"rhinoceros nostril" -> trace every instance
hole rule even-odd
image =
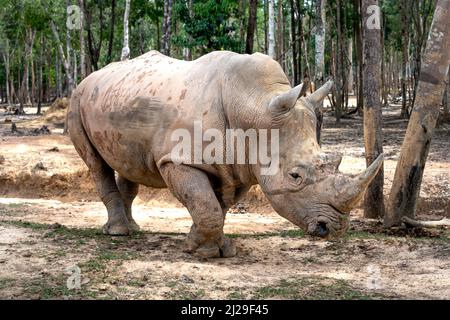
[[[326,237],[328,235],[329,231],[325,222],[318,222],[316,226],[316,230],[315,231],[316,235],[317,235],[321,237]]]

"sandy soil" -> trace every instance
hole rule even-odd
[[[273,212],[258,188],[254,188],[239,207],[228,214],[225,232],[238,241],[238,255],[230,259],[201,260],[184,252],[184,239],[191,223],[188,212],[165,190],[141,188],[133,210],[142,231],[129,237],[113,237],[101,235],[100,229],[106,218],[106,210],[98,199],[86,168],[74,150],[67,136],[61,135],[61,119],[48,121],[43,118],[0,116],[0,298],[65,299],[93,298],[160,299],[256,298],[299,299],[386,299],[391,298],[450,299],[450,229],[427,231],[418,229],[386,231],[381,228],[380,222],[363,220],[360,208],[352,213],[352,228],[346,237],[332,242],[310,238]],[[450,126],[444,124],[435,134],[422,186],[419,216],[429,218],[450,216]],[[345,153],[340,171],[355,173],[365,168],[361,118],[345,119],[337,126],[332,118],[326,117],[322,147],[327,151],[339,151]],[[397,108],[385,112],[386,193],[390,187],[406,124],[396,120]],[[70,276],[66,269],[75,265],[81,268],[81,289],[69,290],[66,283]],[[46,124],[53,134],[32,136],[26,132]],[[26,135],[12,135],[6,117],[10,117]]]

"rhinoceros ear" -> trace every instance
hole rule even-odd
[[[308,87],[302,83],[286,92],[281,94],[277,96],[272,99],[269,105],[269,110],[273,113],[283,113],[288,111],[296,105],[298,98],[304,95]]]
[[[306,98],[314,105],[319,104],[325,99],[325,98],[329,93],[333,87],[334,82],[332,80],[328,80],[323,86],[318,89],[313,93]]]

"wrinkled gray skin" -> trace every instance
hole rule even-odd
[[[314,236],[331,237],[342,234],[348,228],[348,214],[362,196],[365,189],[382,164],[382,158],[377,159],[365,172],[355,177],[344,176],[337,171],[342,156],[335,154],[325,155],[316,141],[316,126],[315,109],[320,105],[333,84],[329,82],[310,96],[300,98],[306,89],[301,85],[293,89],[278,63],[263,54],[243,55],[230,52],[213,52],[191,62],[179,61],[153,51],[131,60],[111,64],[87,77],[73,93],[68,118],[70,136],[77,151],[89,168],[108,213],[108,220],[103,229],[107,235],[126,235],[139,228],[131,215],[131,206],[141,184],[156,188],[168,188],[189,210],[194,222],[188,237],[189,251],[203,257],[228,257],[236,254],[235,244],[222,233],[227,210],[255,184],[259,184],[275,210],[282,216]],[[175,144],[170,138],[174,129],[183,128],[191,130],[194,120],[202,121],[203,130],[214,127],[224,133],[226,128],[257,129],[278,128],[280,137],[280,170],[275,176],[261,176],[259,165],[175,164],[171,161],[170,153]]]

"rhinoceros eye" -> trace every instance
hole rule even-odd
[[[295,171],[291,171],[290,173],[289,171],[289,175],[291,182],[292,183],[297,186],[301,185],[303,181],[303,178],[299,172]]]
[[[297,172],[292,172],[288,174],[294,179],[296,179],[300,178],[300,176]]]

